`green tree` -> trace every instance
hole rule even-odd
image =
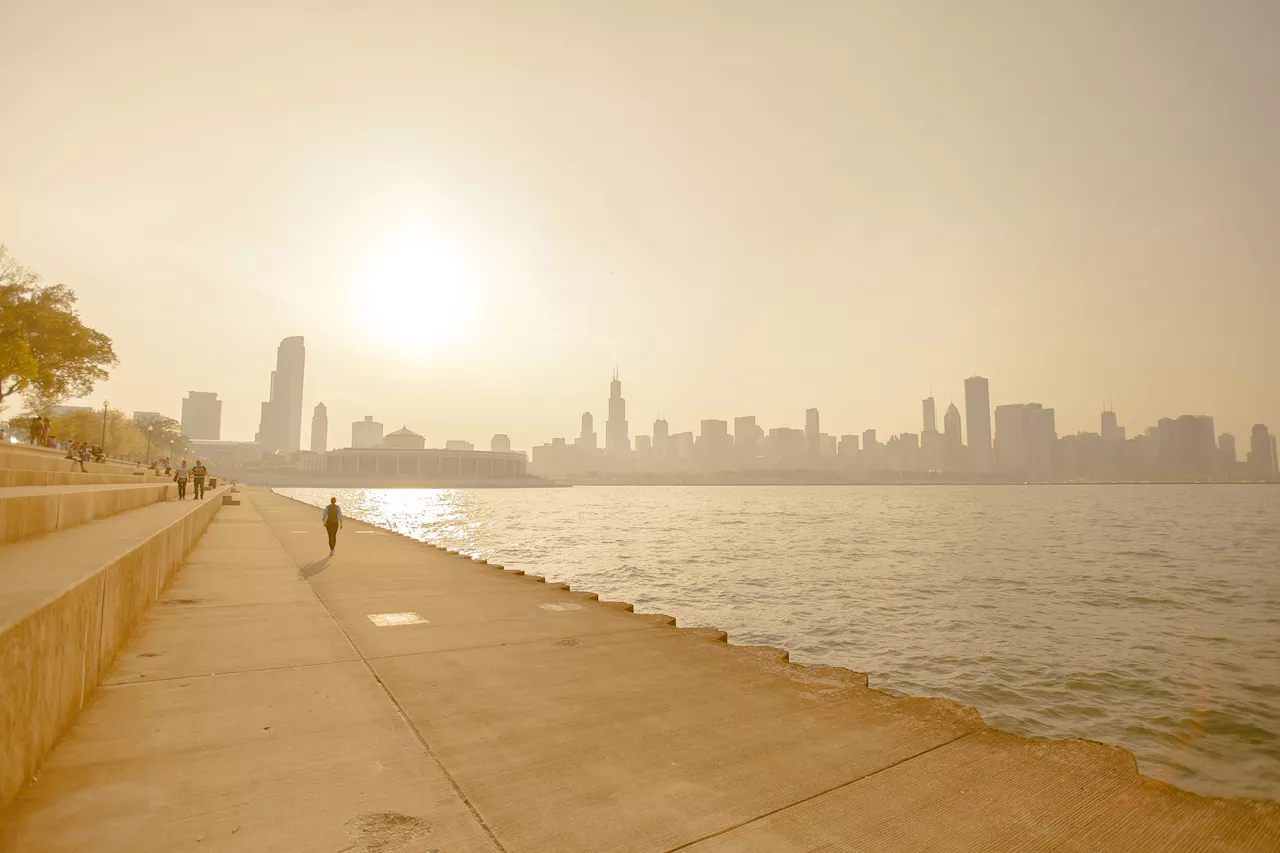
[[[132,418],[118,410],[107,410],[105,454],[113,456],[142,459],[146,451],[146,437]],[[103,433],[103,414],[101,410],[85,412],[78,412],[52,419],[51,432],[53,436],[63,441],[98,445],[102,443]]]
[[[65,285],[44,285],[39,275],[16,261],[0,243],[0,403],[13,394],[35,395],[47,403],[90,394],[95,383],[108,377],[108,368],[118,363],[110,338],[82,323],[75,309],[76,295]]]
[[[191,450],[188,439],[181,431],[179,421],[160,415],[145,417],[137,422],[137,427],[144,443],[144,455],[148,436],[148,427],[151,427],[150,438],[151,459],[156,459],[168,454],[172,444],[172,453],[179,456],[186,454]]]

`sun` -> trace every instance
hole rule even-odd
[[[454,342],[474,330],[476,276],[468,259],[455,243],[438,231],[416,221],[389,232],[373,242],[353,273],[353,315],[365,332],[380,343],[410,352],[422,352],[437,348],[444,342]]]

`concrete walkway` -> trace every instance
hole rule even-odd
[[[442,552],[366,525],[349,521],[330,560],[317,509],[256,490],[238,507],[224,507],[165,597],[0,830],[2,851],[366,851],[370,853],[766,851],[1220,851],[1280,849],[1280,805],[1202,798],[1139,776],[1128,753],[1086,742],[1034,743],[988,729],[972,710],[944,700],[894,698],[870,689],[856,672],[789,665],[780,651],[728,646],[719,631],[674,629],[668,617],[650,616]]]

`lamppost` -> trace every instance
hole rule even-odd
[[[103,455],[106,456],[107,416],[108,418],[108,413],[109,401],[104,400],[104,409],[101,444]]]
[[[148,465],[150,464],[151,442],[152,442],[154,425],[148,425],[147,430],[147,453],[146,460]]]

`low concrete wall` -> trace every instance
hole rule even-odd
[[[0,490],[0,545],[7,544],[65,529],[175,497],[177,493],[176,484],[138,482],[136,486],[107,489],[62,491],[44,494],[9,496]]]
[[[15,470],[63,472],[80,472],[79,463],[67,458],[65,451],[21,445],[0,445],[0,469]],[[101,462],[86,462],[87,473],[124,475],[128,475],[140,472],[150,474],[149,468],[133,463],[116,460],[108,460]]]
[[[0,810],[7,806],[30,779],[108,671],[139,620],[166,587],[221,506],[220,488],[184,515],[122,555],[103,555],[109,562],[86,566],[82,575],[44,603],[8,626],[0,626],[0,780]]]
[[[0,487],[102,484],[122,484],[145,483],[150,484],[168,482],[172,482],[171,478],[144,475],[140,473],[131,474],[125,473],[84,473],[80,472],[28,470],[12,470],[0,468]]]

